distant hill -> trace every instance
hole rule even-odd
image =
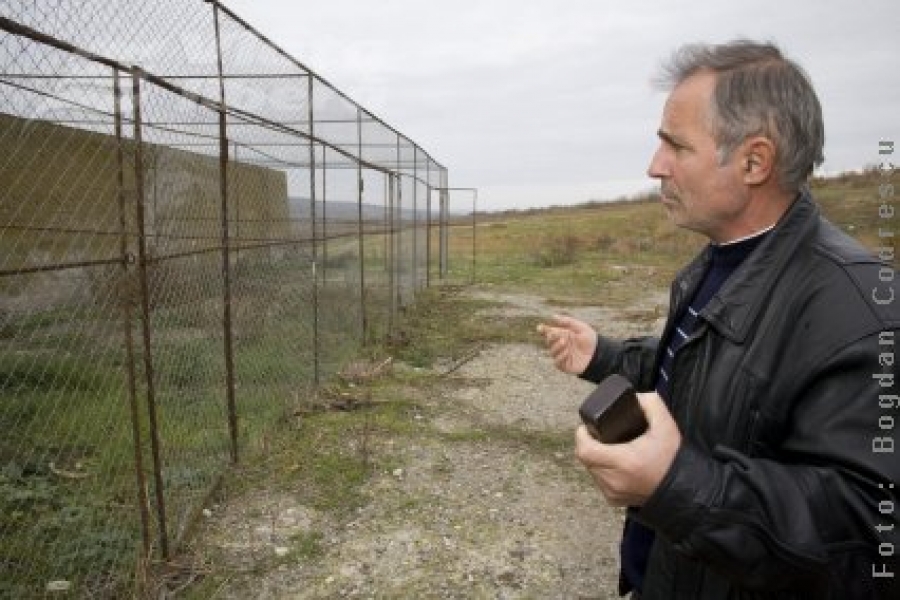
[[[332,221],[356,221],[359,214],[357,202],[347,201],[335,201],[329,200],[324,203],[320,201],[316,202],[316,215],[319,220],[324,213],[327,220]],[[310,199],[301,197],[288,197],[291,218],[298,219],[308,218],[310,214]],[[363,202],[362,207],[363,221],[384,221],[388,219],[387,208],[383,205],[370,204]],[[424,223],[427,218],[427,207],[422,206],[415,212],[410,208],[403,208],[400,212],[401,221],[413,221],[415,214],[418,223]],[[432,220],[437,221],[439,214],[437,204],[432,205]],[[456,214],[452,216],[460,216]]]

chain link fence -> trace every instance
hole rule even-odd
[[[363,346],[390,333],[402,305],[413,300],[417,290],[442,280],[474,278],[474,210],[458,205],[448,185],[447,170],[422,149],[273,44],[221,4],[212,1],[106,2],[86,0],[0,2],[0,334],[0,586],[0,598],[34,597],[66,589],[73,597],[110,598],[133,594],[148,561],[171,558],[226,467],[264,438],[265,430],[303,401]],[[450,239],[473,241],[456,255],[466,267],[449,268]]]

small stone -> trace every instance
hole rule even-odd
[[[64,592],[70,590],[71,586],[71,582],[64,580],[55,580],[47,583],[46,588],[47,592]]]
[[[274,548],[275,555],[279,557],[283,557],[290,553],[290,549],[282,546],[278,546]]]

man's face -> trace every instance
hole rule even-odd
[[[702,233],[715,242],[726,242],[735,238],[734,231],[746,206],[746,196],[742,181],[741,153],[736,150],[725,164],[720,165],[711,128],[710,107],[716,77],[710,73],[700,73],[686,79],[672,91],[665,105],[659,131],[660,145],[649,164],[648,175],[661,181],[662,202],[675,225]]]

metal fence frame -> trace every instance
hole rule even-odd
[[[0,422],[21,425],[25,433],[0,448],[0,499],[12,514],[0,522],[0,545],[32,539],[30,559],[0,554],[0,595],[43,594],[55,584],[72,586],[78,596],[114,597],[135,584],[136,572],[121,574],[121,562],[84,570],[71,558],[54,572],[37,566],[38,555],[54,555],[65,528],[40,522],[49,515],[61,522],[63,511],[90,514],[100,540],[109,536],[101,517],[113,504],[131,514],[133,527],[112,548],[131,552],[138,562],[172,556],[228,464],[237,463],[251,435],[242,426],[256,410],[275,415],[334,375],[343,356],[395,329],[398,311],[420,289],[448,279],[448,239],[452,217],[447,170],[422,149],[278,47],[218,1],[196,0],[182,14],[211,26],[216,64],[202,72],[154,73],[159,64],[130,64],[115,55],[115,42],[94,50],[61,20],[44,26],[34,6],[0,7],[0,102],[0,140],[10,151],[0,165],[0,248],[13,250],[0,257],[0,297],[29,297],[22,290],[62,273],[100,283],[93,293],[76,290],[64,300],[49,299],[47,307],[0,308]],[[60,469],[63,442],[36,441],[15,407],[81,401],[85,394],[40,362],[80,367],[90,346],[99,346],[96,362],[125,365],[113,382],[98,384],[97,391],[119,399],[118,424],[131,439],[132,483],[84,491],[91,468]],[[28,171],[15,156],[41,157],[54,149],[34,148],[39,140],[64,138],[95,147],[111,174],[117,207],[94,228],[58,216],[28,215],[23,206],[49,202],[42,178],[16,189],[2,177]],[[279,323],[255,313],[272,310],[282,315],[308,310],[308,317],[285,343],[285,352],[314,362],[304,375],[294,375],[267,356],[249,364],[258,330],[274,331]],[[202,420],[197,427],[210,430],[208,446],[175,454],[174,422],[208,414],[191,405],[191,394],[219,398],[225,432]],[[292,119],[228,101],[229,84],[242,79],[287,88]],[[282,181],[269,171],[282,174],[285,189],[309,186],[299,215],[272,201],[266,186]],[[222,50],[226,28],[231,44],[248,44],[269,61],[258,72],[238,69],[242,55]],[[274,409],[240,383],[282,378],[277,395],[294,390],[295,398],[279,398]],[[57,93],[51,82],[71,78],[97,87],[100,99]],[[121,464],[84,449],[100,478],[122,480]],[[356,203],[355,219],[329,217],[335,193]],[[33,113],[34,98],[45,98],[78,118]],[[176,174],[198,190],[182,196],[165,189],[165,177]],[[167,216],[156,206],[159,197],[195,198]],[[55,183],[65,201],[79,174],[63,172]],[[105,435],[72,430],[66,442],[73,447]],[[474,277],[477,191],[472,191],[472,281]],[[196,342],[222,347],[219,357],[198,356]],[[124,9],[103,27],[127,29],[130,21]],[[161,326],[164,312],[183,324],[176,334]],[[72,345],[43,348],[36,333]],[[71,1],[55,10],[75,14],[85,3]],[[181,342],[176,363],[163,349]],[[365,195],[382,198],[375,216]],[[72,72],[55,64],[78,64],[88,72]],[[75,331],[85,323],[96,323],[97,332]],[[41,533],[17,539],[17,528]]]

